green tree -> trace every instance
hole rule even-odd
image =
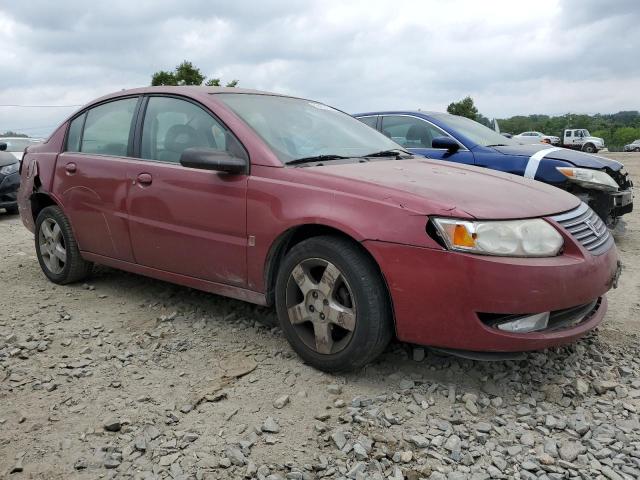
[[[174,86],[179,84],[173,72],[170,72],[162,70],[153,74],[151,84],[153,86],[172,85]]]
[[[469,96],[468,96],[458,102],[453,102],[448,105],[447,110],[448,113],[465,117],[476,121],[490,128],[492,128],[491,120],[480,113],[474,103],[473,99]]]
[[[175,72],[175,77],[178,81],[178,85],[201,85],[205,79],[205,77],[201,72],[199,68],[193,66],[191,62],[185,60],[181,64],[176,67]]]
[[[469,95],[462,100],[458,102],[453,102],[449,104],[447,108],[447,112],[454,115],[457,115],[469,118],[473,120],[477,120],[479,114],[478,110],[475,106],[473,100]]]
[[[151,86],[169,85],[173,86],[178,85],[202,85],[206,78],[201,72],[199,68],[195,67],[191,62],[185,60],[172,71],[161,70],[152,74]],[[220,78],[213,78],[205,82],[204,85],[211,86],[220,86]],[[226,84],[227,87],[236,87],[239,81],[234,79]]]
[[[204,84],[207,86],[214,86],[219,87],[221,86],[220,79],[218,78],[211,78]],[[228,87],[236,87],[239,82],[238,80],[234,79],[226,84],[225,86]]]

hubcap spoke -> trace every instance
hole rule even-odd
[[[48,259],[49,267],[52,272],[56,273],[60,270],[59,261],[55,255],[50,254]]]
[[[318,290],[320,290],[326,297],[330,297],[332,293],[337,281],[341,274],[337,267],[331,263],[327,263],[326,269],[325,269],[322,277],[318,285]]]
[[[39,245],[40,246],[40,250],[42,255],[49,255],[50,253],[50,251],[48,243],[44,242],[41,241]]]
[[[59,243],[55,245],[52,253],[62,262],[66,262],[66,251]]]
[[[313,324],[315,337],[316,349],[319,353],[324,354],[330,354],[333,346],[333,340],[331,334],[331,324],[324,322],[314,322]]]
[[[339,305],[334,302],[330,304],[329,312],[327,317],[329,322],[339,326],[349,331],[353,331],[355,329],[356,321],[356,317],[352,309]]]
[[[289,319],[292,324],[300,324],[310,320],[308,311],[305,305],[305,302],[303,302],[288,308]]]
[[[306,296],[308,292],[315,288],[315,284],[303,267],[299,263],[294,269],[291,274],[293,278],[304,295]]]
[[[46,239],[49,239],[53,237],[53,233],[50,226],[49,221],[44,221],[41,226],[41,229]]]
[[[56,222],[52,230],[52,236],[54,241],[56,242],[60,242],[61,238],[61,230],[58,224]]]

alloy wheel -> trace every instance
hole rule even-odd
[[[38,244],[41,256],[45,264],[49,271],[55,274],[59,274],[63,271],[67,261],[67,253],[63,234],[61,229],[57,222],[52,218],[46,218],[42,223],[39,230],[38,239]]]
[[[352,290],[341,271],[331,262],[317,257],[301,261],[294,267],[287,282],[286,293],[286,304],[289,320],[299,338],[310,348],[321,354],[335,354],[344,349],[350,341],[356,326],[356,307]]]

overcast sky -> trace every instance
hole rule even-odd
[[[172,68],[186,58],[209,76],[240,80],[240,86],[297,95],[322,101],[349,112],[383,109],[421,109],[442,110],[451,102],[471,94],[482,114],[490,118],[533,113],[559,114],[568,112],[603,113],[640,109],[640,0],[538,0],[534,1],[422,0],[306,1],[284,0],[234,1],[188,0],[19,0],[0,0],[0,105],[76,105],[115,90],[148,85],[153,71]],[[17,130],[37,136],[48,134],[73,108],[24,108],[0,106],[0,130]]]

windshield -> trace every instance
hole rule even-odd
[[[507,138],[491,129],[479,123],[468,118],[455,115],[437,113],[432,116],[442,122],[456,132],[461,134],[478,145],[485,146],[508,145],[520,145],[516,142]]]
[[[349,115],[322,104],[307,100],[270,95],[223,93],[215,97],[227,105],[265,141],[283,163],[303,158],[325,156],[357,157],[381,151],[400,149],[403,148],[382,134]]]
[[[36,143],[40,143],[40,140],[25,138],[13,138],[9,139],[5,138],[0,138],[0,142],[3,142],[7,144],[7,148],[6,151],[11,152],[23,152],[25,148],[31,145]]]

